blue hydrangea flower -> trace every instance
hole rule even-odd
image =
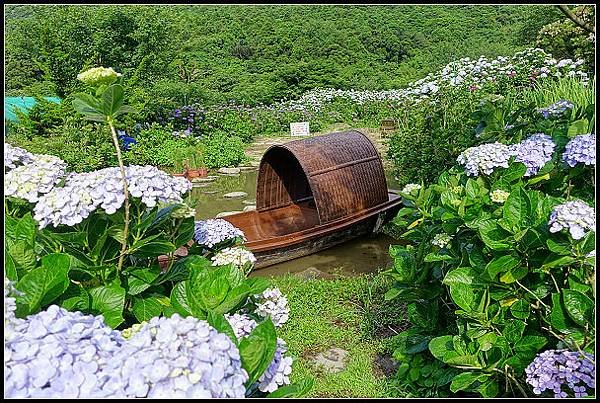
[[[574,167],[580,163],[587,165],[591,165],[595,166],[596,153],[596,144],[595,142],[596,138],[595,134],[586,134],[582,135],[579,135],[570,140],[566,145],[562,156],[562,160],[567,163],[570,167]]]
[[[582,354],[578,352],[574,352],[562,349],[564,350],[548,350],[538,354],[531,364],[525,369],[527,383],[533,386],[533,391],[537,396],[546,391],[550,391],[554,393],[554,397],[561,398],[568,396],[568,392],[572,393],[574,397],[584,397],[588,396],[588,391],[593,392],[595,388],[595,372],[594,355],[587,353]]]
[[[546,119],[553,118],[562,117],[567,109],[573,109],[574,105],[573,103],[567,100],[560,100],[544,108],[540,108],[536,110]]]
[[[8,143],[4,143],[4,161],[5,173],[19,166],[32,163],[35,159],[35,156],[24,149],[19,147],[15,147]]]
[[[194,238],[197,243],[211,248],[220,243],[228,240],[232,240],[238,237],[242,238],[244,240],[246,239],[243,232],[224,219],[208,219],[206,220],[200,220],[195,222]]]
[[[567,228],[573,239],[582,239],[588,231],[595,231],[595,210],[586,203],[580,200],[572,200],[556,206],[551,213],[548,224],[550,226],[549,231],[553,233],[560,231]]]
[[[287,303],[287,299],[278,288],[268,288],[260,294],[255,295],[257,302],[256,314],[264,318],[270,318],[276,327],[279,327],[289,319],[289,309]]]
[[[51,155],[36,155],[32,154],[14,153],[12,158],[16,155],[20,155],[19,162],[24,164],[17,166],[16,161],[11,165],[16,166],[6,173],[4,184],[5,195],[23,199],[33,203],[37,202],[42,195],[50,192],[64,177],[66,173],[67,164],[59,158]]]
[[[552,159],[552,155],[556,146],[551,137],[543,133],[536,133],[520,143],[510,147],[511,154],[516,156],[515,159],[516,162],[521,162],[526,165],[527,170],[524,176],[530,176],[534,175],[548,162]]]

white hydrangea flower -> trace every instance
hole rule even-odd
[[[568,229],[571,236],[575,239],[580,239],[584,237],[587,232],[591,231],[595,232],[595,210],[586,203],[580,200],[574,200],[566,202],[555,207],[552,212],[548,223],[550,232],[553,233],[560,231],[563,229]]]
[[[5,195],[26,200],[32,203],[36,203],[41,195],[48,193],[64,178],[66,170],[67,164],[59,158],[51,155],[44,155],[22,154],[22,161],[24,165],[17,166],[6,173],[4,184]]]
[[[289,319],[289,309],[287,303],[287,299],[278,288],[268,288],[260,294],[254,296],[257,300],[256,314],[264,318],[271,318],[275,326],[279,327]]]
[[[512,155],[512,152],[510,147],[498,142],[496,142],[468,148],[459,155],[456,161],[465,166],[466,172],[468,176],[477,176],[481,173],[488,175],[492,173],[496,167],[509,168],[509,160]]]
[[[238,237],[244,240],[246,240],[244,233],[227,221],[222,219],[208,219],[206,220],[200,220],[195,222],[194,239],[198,244],[207,246],[207,247],[211,248],[220,243],[225,241],[232,240]]]
[[[419,184],[416,184],[410,183],[406,185],[405,186],[402,191],[404,193],[409,193],[409,194],[414,190],[418,190],[422,188],[423,187]]]
[[[238,267],[244,267],[247,263],[252,264],[256,261],[254,254],[248,250],[242,247],[230,247],[222,250],[215,254],[211,259],[213,261],[212,266],[220,266],[224,265],[233,264]]]
[[[4,143],[4,159],[5,173],[19,166],[27,164],[33,163],[35,159],[35,156],[24,149],[19,147],[15,147],[8,143]]]

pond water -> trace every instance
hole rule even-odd
[[[297,273],[307,270],[311,271],[315,269],[327,275],[335,275],[350,276],[366,273],[376,272],[390,265],[391,261],[388,253],[389,245],[394,243],[394,239],[382,234],[371,234],[333,247],[314,254],[255,270],[250,276],[275,276],[287,273]],[[257,170],[250,170],[233,176],[212,174],[215,178],[213,182],[195,183],[190,196],[190,202],[196,206],[196,220],[214,218],[218,213],[228,211],[242,211],[245,207],[254,205],[256,200]],[[397,182],[390,173],[386,173],[388,188],[395,189],[400,188]],[[224,195],[232,192],[245,192],[248,196],[239,198],[225,198]]]

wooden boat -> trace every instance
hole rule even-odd
[[[270,147],[263,156],[259,167],[257,187],[257,210],[229,215],[223,218],[242,230],[248,239],[245,246],[253,252],[257,258],[256,267],[264,267],[317,252],[352,239],[372,232],[395,216],[401,205],[401,197],[388,189],[381,159],[375,147],[363,132],[352,130],[298,140]]]

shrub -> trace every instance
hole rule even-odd
[[[129,151],[124,154],[124,160],[129,163],[141,165],[150,165],[167,168],[173,168],[177,162],[182,162],[181,153],[180,149],[186,149],[190,146],[188,141],[174,136],[171,126],[164,126],[154,123],[148,127],[140,129],[138,133],[133,135],[137,143],[132,145]]]
[[[489,159],[491,148],[487,146],[472,148],[461,154],[460,164],[442,173],[435,184],[403,194],[405,206],[392,223],[403,231],[401,238],[411,244],[389,248],[395,266],[388,273],[396,282],[386,294],[386,299],[406,303],[412,327],[401,334],[395,356],[402,361],[400,379],[423,394],[430,385],[444,386],[444,392],[478,394],[485,397],[499,396],[532,395],[531,389],[525,382],[526,368],[542,350],[567,349],[578,357],[580,351],[594,353],[595,316],[594,307],[595,213],[592,206],[594,198],[593,173],[595,162],[594,135],[583,135],[593,126],[594,108],[564,108],[562,115],[548,117],[536,110],[517,113],[530,119],[519,126],[510,136],[527,135],[527,139],[517,145],[507,147],[507,152],[494,159]],[[589,393],[590,380],[572,380],[569,389],[554,386],[554,394]],[[431,380],[425,384],[418,373],[414,378],[409,370],[418,358],[421,368],[427,367]],[[545,390],[533,375],[526,380],[533,386],[533,394],[540,394]]]
[[[238,136],[229,136],[223,132],[220,131],[213,134],[205,140],[204,159],[204,163],[208,168],[231,167],[237,166],[246,160],[243,141]]]

